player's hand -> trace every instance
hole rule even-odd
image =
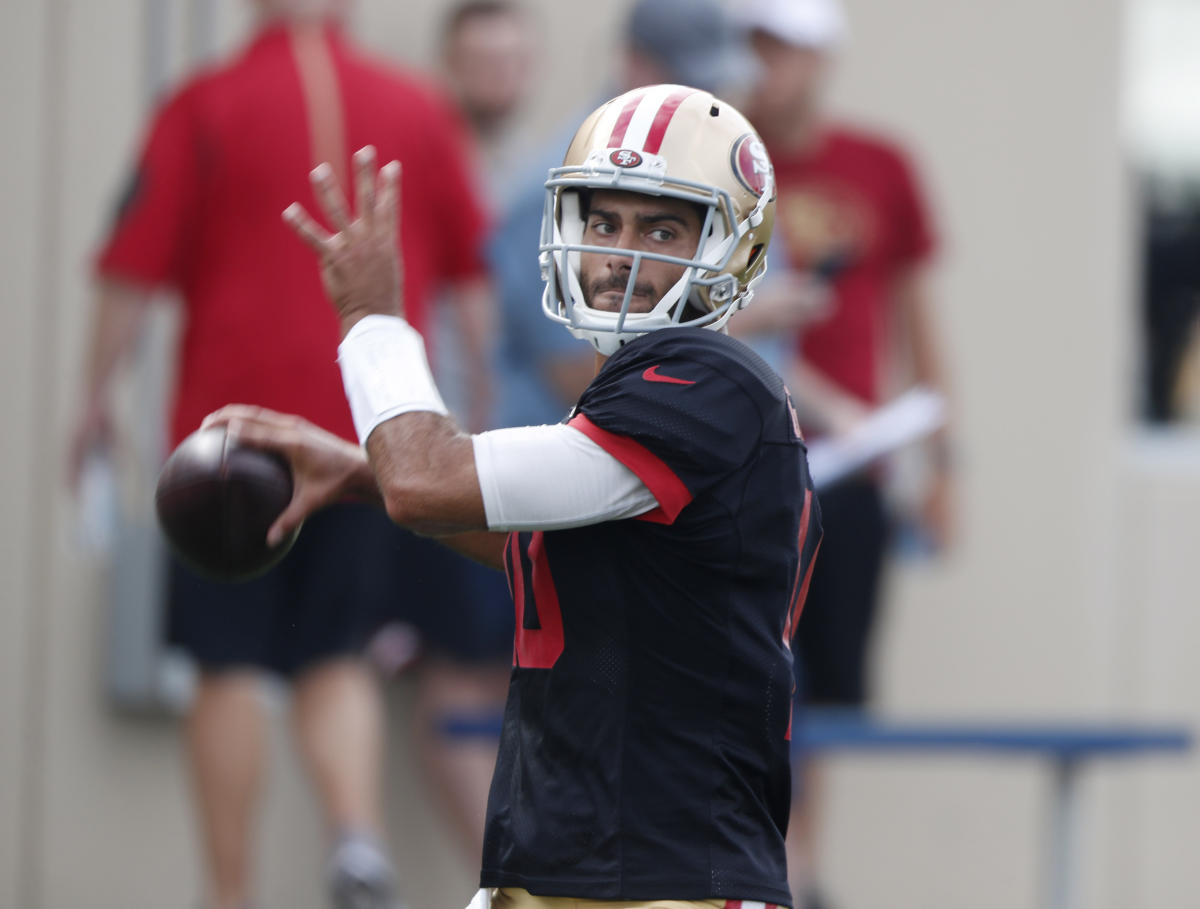
[[[293,475],[293,495],[289,504],[270,528],[267,537],[268,545],[276,545],[301,525],[306,517],[322,507],[349,496],[378,497],[378,491],[364,452],[360,447],[344,440],[299,417],[248,405],[227,405],[205,418],[201,428],[225,426],[227,434],[244,445],[277,453],[288,461]]]
[[[283,212],[283,218],[317,255],[326,292],[339,315],[343,335],[362,317],[373,314],[403,315],[401,264],[397,246],[400,163],[393,160],[377,171],[374,147],[366,146],[354,155],[355,211],[353,216],[332,169],[327,163],[320,164],[310,173],[317,202],[335,233],[329,233],[296,201]]]
[[[67,471],[66,481],[71,492],[78,495],[83,466],[90,452],[109,447],[112,435],[111,415],[106,405],[99,402],[89,402],[79,416],[72,432],[68,450]]]

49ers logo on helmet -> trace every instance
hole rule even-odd
[[[642,163],[643,159],[640,153],[631,149],[616,149],[609,156],[610,161],[615,165],[622,168],[633,168],[638,166]]]
[[[731,166],[740,183],[757,196],[761,196],[766,189],[772,167],[764,145],[758,137],[751,132],[740,137],[734,144],[731,153]]]

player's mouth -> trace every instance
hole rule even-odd
[[[618,313],[624,300],[628,283],[626,279],[616,276],[591,283],[588,303],[594,309]],[[640,299],[654,302],[656,298],[653,286],[644,282],[639,282],[634,285],[631,303],[631,311],[644,311],[644,307],[639,307],[634,302]]]

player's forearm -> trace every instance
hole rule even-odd
[[[443,534],[487,528],[471,440],[450,418],[429,369],[421,336],[400,317],[373,315],[354,323],[339,346],[339,365],[357,435],[367,452],[370,465],[390,517],[397,523],[425,534]]]

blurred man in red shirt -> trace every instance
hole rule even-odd
[[[760,328],[772,327],[764,319],[776,315],[775,328],[792,329],[796,341],[785,374],[809,436],[845,434],[901,388],[891,381],[896,363],[907,367],[911,383],[945,393],[946,387],[926,274],[937,243],[925,199],[905,153],[894,143],[862,130],[828,120],[823,109],[830,59],[845,31],[838,0],[743,0],[737,14],[751,32],[763,72],[747,111],[766,144],[775,168],[778,191],[776,241],[771,250],[772,271],[782,267],[791,275],[765,284],[752,313]],[[879,472],[870,469],[819,490],[826,533],[796,637],[798,684],[806,704],[858,708],[868,697],[866,661],[888,535]],[[951,472],[944,429],[927,445],[929,471],[920,523],[935,545],[947,543],[951,532]],[[815,775],[809,772],[798,787],[789,840],[792,883],[800,907],[820,905],[810,889]]]
[[[161,104],[150,122],[139,161],[97,264],[97,307],[83,408],[74,438],[73,463],[106,438],[109,381],[137,334],[148,301],[158,288],[174,289],[183,300],[183,325],[169,426],[172,446],[198,427],[203,416],[224,404],[241,401],[297,413],[348,439],[356,438],[336,363],[339,330],[311,256],[280,221],[280,211],[297,198],[312,198],[307,173],[316,162],[329,161],[344,186],[352,150],[370,144],[404,164],[403,235],[404,287],[410,318],[419,330],[427,323],[426,302],[442,286],[456,304],[477,311],[489,302],[481,249],[485,221],[475,201],[457,117],[432,88],[357,51],[338,27],[343,0],[255,0],[260,25],[250,44],[225,64],[192,77]],[[252,902],[251,837],[266,743],[257,689],[262,670],[290,680],[296,742],[322,804],[334,845],[330,886],[336,906],[395,906],[392,868],[382,845],[379,784],[383,731],[377,686],[359,655],[371,632],[396,611],[394,589],[407,591],[402,611],[449,612],[454,606],[456,565],[433,543],[396,531],[385,516],[364,505],[340,504],[313,518],[287,560],[263,577],[240,585],[217,584],[172,565],[170,636],[196,659],[201,677],[187,720],[187,743],[205,847],[210,906],[241,909]],[[486,361],[467,337],[469,361]]]

